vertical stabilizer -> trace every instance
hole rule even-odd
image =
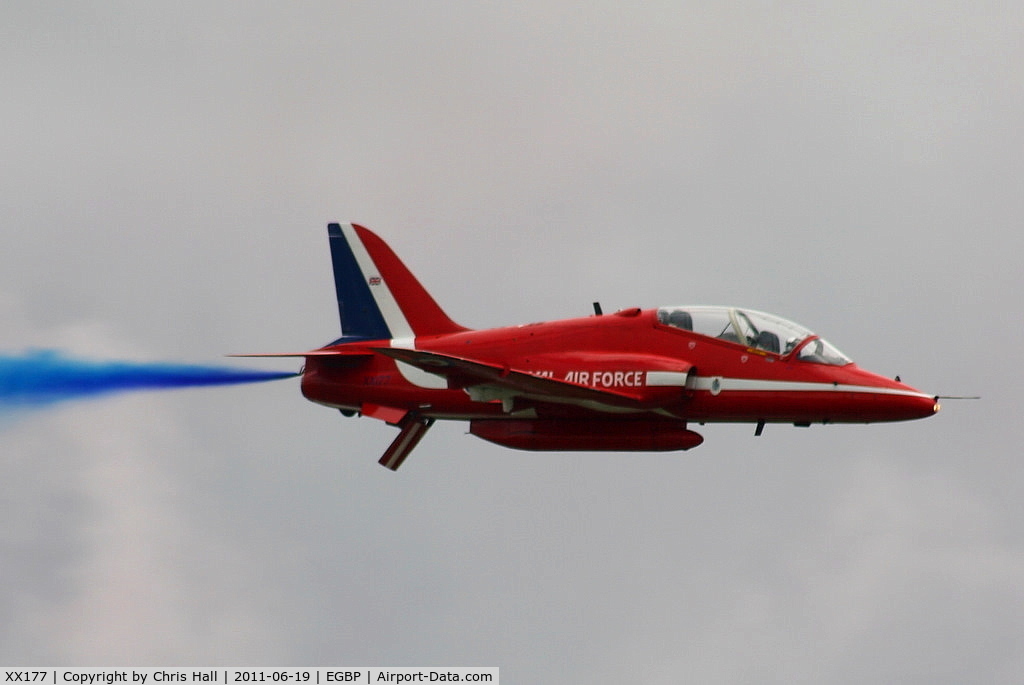
[[[451,320],[385,242],[372,232],[360,225],[331,223],[328,229],[342,332],[345,337],[358,337],[368,339],[400,339],[457,332],[467,330]]]

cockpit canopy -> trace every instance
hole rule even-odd
[[[714,306],[661,307],[657,313],[658,321],[662,324],[780,355],[786,355],[798,349],[796,358],[801,361],[840,366],[852,363],[849,358],[832,345],[802,326],[777,316],[753,310]]]

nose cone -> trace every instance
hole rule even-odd
[[[937,397],[925,394],[908,387],[909,391],[916,393],[914,396],[905,396],[907,419],[927,418],[937,413],[941,408]]]
[[[901,382],[887,379],[882,377],[877,377],[879,393],[884,399],[880,399],[880,409],[884,416],[881,420],[898,421],[931,417],[941,409],[937,397],[922,392]]]
[[[849,388],[857,390],[847,395],[850,406],[845,420],[851,422],[880,422],[913,420],[932,416],[939,411],[939,405],[936,397],[918,390],[899,381],[872,373],[851,364],[843,369],[844,379],[838,383],[837,389]]]

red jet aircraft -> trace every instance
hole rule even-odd
[[[751,422],[759,436],[766,423],[821,424],[911,420],[939,412],[938,397],[861,369],[827,341],[792,321],[754,310],[719,306],[674,306],[650,309],[629,308],[604,316],[595,302],[595,316],[485,330],[470,330],[453,322],[382,239],[360,225],[331,223],[328,229],[343,337],[319,349],[298,354],[251,356],[302,356],[306,361],[300,389],[308,400],[341,410],[345,416],[366,415],[401,429],[379,462],[395,471],[436,420],[469,421],[471,434],[503,446],[526,450],[647,451],[687,450],[703,443],[703,437],[687,427],[690,423]]]

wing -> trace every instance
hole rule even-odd
[[[426,351],[395,348],[374,348],[375,352],[447,379],[450,388],[465,388],[473,398],[483,401],[521,397],[549,402],[575,404],[601,410],[613,410],[639,411],[651,407],[641,395],[618,389],[593,388],[568,381],[538,376],[494,364]]]

